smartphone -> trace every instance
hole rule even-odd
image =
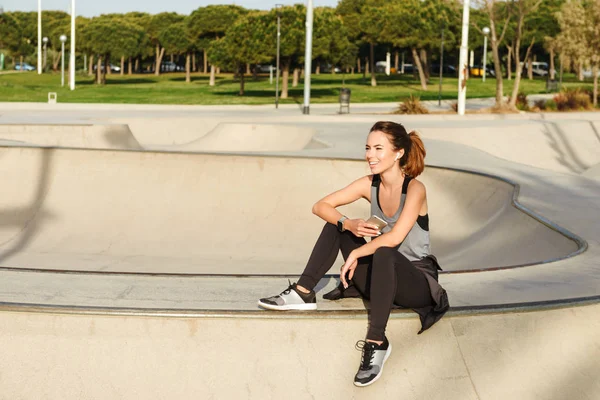
[[[380,232],[386,225],[387,227],[388,223],[379,217],[375,215],[372,215],[366,222],[370,224],[376,225]]]

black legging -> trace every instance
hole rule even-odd
[[[418,269],[404,256],[395,249],[388,247],[381,247],[371,256],[360,258],[353,277],[352,282],[363,297],[370,300],[371,310],[367,339],[379,341],[384,340],[385,330],[393,304],[407,308],[419,308],[429,306],[433,304],[428,283],[423,272]],[[365,244],[365,239],[357,237],[349,231],[340,233],[335,225],[326,223],[315,245],[306,267],[298,282],[300,286],[312,290],[331,267],[335,261],[340,250],[345,260],[353,250]]]

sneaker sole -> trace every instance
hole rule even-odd
[[[264,303],[259,300],[258,302],[258,306],[266,309],[273,310],[283,311],[294,310],[317,310],[317,303],[311,303],[299,305],[287,305],[281,306]]]
[[[369,382],[366,383],[354,382],[354,385],[358,387],[362,387],[370,385],[377,381],[381,376],[383,372],[385,363],[391,354],[392,349],[392,345],[393,344],[389,343],[389,346],[383,361],[381,370],[380,371],[376,376],[374,379]]]

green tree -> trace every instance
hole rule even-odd
[[[240,88],[239,95],[244,95],[245,88],[244,87],[245,82],[244,77],[246,64],[253,64],[266,62],[272,58],[271,52],[274,44],[274,36],[272,33],[272,24],[268,13],[259,12],[242,17],[227,30],[225,36],[212,42],[208,52],[209,60],[212,64],[230,67],[235,71],[239,73],[240,79]]]
[[[174,12],[164,12],[152,16],[147,26],[147,32],[150,42],[155,48],[155,75],[160,75],[161,64],[165,53],[165,49],[160,41],[159,37],[162,32],[175,24],[182,22],[185,17]]]
[[[224,36],[227,29],[233,25],[241,16],[247,14],[247,10],[239,6],[227,5],[209,5],[211,6],[201,7],[193,11],[187,19],[186,23],[191,37],[194,41],[196,48],[203,51],[204,69],[204,73],[207,73],[208,63],[209,58],[207,52],[212,42]],[[214,87],[215,81],[216,66],[211,64],[209,85]],[[213,59],[219,59],[219,57],[213,57]]]
[[[594,0],[585,1],[575,0],[571,0],[563,5],[559,13],[556,14],[561,31],[556,40],[559,50],[572,60],[579,60],[587,62],[591,65],[594,79],[593,88],[593,104],[597,107],[598,95],[598,79],[600,64],[600,0]]]
[[[172,54],[180,55],[185,54],[186,56],[186,82],[191,82],[190,71],[190,63],[191,53],[194,49],[194,41],[190,34],[187,24],[183,21],[164,30],[159,33],[159,40],[162,44],[164,48]]]

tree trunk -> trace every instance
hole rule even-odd
[[[203,73],[206,74],[208,73],[208,65],[207,54],[206,49],[203,49]]]
[[[156,51],[155,70],[155,75],[158,76],[160,75],[160,69],[165,50],[164,48],[161,49],[159,45],[156,45]]]
[[[110,68],[110,55],[107,55],[105,58],[105,66],[104,75],[107,75],[105,74],[111,75],[112,73],[111,69]]]
[[[430,67],[428,61],[427,52],[425,49],[421,49],[420,52],[420,57],[422,64],[424,72],[425,77],[427,81],[428,82],[429,82],[430,76]]]
[[[288,97],[289,66],[289,62],[284,62],[283,68],[282,71],[282,88],[280,98],[283,99],[287,99]]]
[[[394,65],[396,72],[399,70],[399,52],[397,51],[395,51]]]
[[[296,87],[298,86],[299,76],[299,70],[298,68],[294,68],[293,71],[293,76],[292,87]]]
[[[191,81],[190,69],[191,65],[190,66],[191,57],[190,52],[187,52],[186,57],[186,66],[185,64],[186,72],[186,80],[185,78],[186,83],[190,83]]]
[[[335,75],[336,71],[335,73],[335,67],[336,69],[335,65],[332,65],[331,68],[331,74],[334,75]]]
[[[95,55],[90,55],[89,60],[88,72],[88,76],[92,76],[93,74],[94,56]]]
[[[357,63],[357,73],[361,73],[361,61],[360,57],[357,57],[356,61]]]
[[[315,75],[320,75],[320,65],[318,64],[317,63],[315,71]]]
[[[238,69],[240,77],[240,90],[239,95],[242,96],[243,96],[245,92],[245,88],[244,69],[239,64]]]
[[[411,52],[413,57],[414,63],[417,67],[422,89],[426,91],[427,89],[427,82],[420,59],[417,52],[417,49],[413,47],[412,49],[411,47]]]
[[[350,67],[351,75],[353,75],[355,74],[355,70],[353,66],[351,69]]]
[[[215,66],[211,64],[210,69],[210,73],[209,86],[215,86]]]
[[[132,75],[132,71],[133,67],[132,62],[132,57],[129,57],[128,64],[128,75]]]
[[[527,65],[528,79],[531,80],[533,79],[533,75],[532,64],[531,54],[527,59]]]
[[[375,87],[376,85],[377,87],[377,83],[375,75],[375,70],[374,51],[374,43],[370,43],[370,60],[371,80],[371,86]]]
[[[121,59],[121,66],[120,75],[123,76],[125,72],[124,73],[125,67],[125,56],[122,56]]]
[[[516,102],[519,91],[521,77],[522,71],[522,67],[520,61],[520,56],[519,52],[520,44],[520,37],[522,32],[522,28],[523,22],[524,17],[520,17],[519,24],[516,41],[514,50],[516,63],[516,71],[515,80],[509,104],[510,108],[516,108]],[[527,49],[524,59],[525,61],[529,58],[531,50],[535,42],[533,38],[530,44]]]
[[[220,67],[216,67],[216,74],[220,74],[221,72]]]
[[[512,80],[512,59],[511,61],[512,53],[512,47],[507,45],[507,79],[508,81]]]
[[[251,74],[250,68],[250,64],[248,62],[246,65],[246,71],[245,73],[249,75]]]
[[[552,47],[550,50],[550,69],[549,73],[550,75],[550,79],[554,81],[555,79],[556,73],[555,66],[555,62],[554,58],[555,58],[554,50]]]
[[[102,57],[100,56],[98,56],[96,64],[96,82],[98,85],[102,85],[102,71],[101,73],[102,67]]]
[[[104,59],[104,69],[102,75],[102,83],[105,84],[106,84],[106,75],[109,74],[110,74],[110,56],[107,55]]]
[[[495,27],[495,22],[493,18],[490,18],[490,23],[491,43],[492,53],[494,65],[494,69],[496,80],[496,95],[495,97],[496,107],[500,108],[504,105],[503,96],[503,80],[501,66],[501,62],[499,54],[499,48],[496,30]]]
[[[24,58],[22,54],[20,57],[20,71],[18,72],[23,72],[26,70],[23,67],[23,60]]]
[[[136,72],[139,71],[139,61],[140,61],[139,57],[136,57],[135,63],[135,67],[134,69]]]
[[[365,57],[365,65],[363,73],[364,76],[369,75],[369,70],[370,66],[369,59],[368,57]]]
[[[592,67],[593,77],[594,81],[593,82],[593,106],[597,108],[598,102],[598,81],[599,69],[597,64]]]
[[[583,61],[579,61],[578,68],[578,80],[580,81],[584,81],[584,73],[583,75],[584,69],[584,65]]]

